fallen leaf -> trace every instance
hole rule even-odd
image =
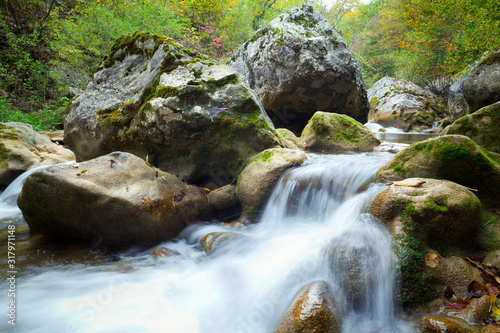
[[[487,282],[486,287],[487,294],[491,295],[492,294],[497,295],[499,291],[499,288],[496,286],[491,285],[493,284],[488,283]]]
[[[110,161],[109,159],[110,163],[110,167],[113,168],[117,166],[117,162],[111,159]]]
[[[497,280],[499,278],[492,273],[486,270],[485,270],[480,273],[480,274],[483,279],[488,283],[492,284],[492,285],[497,287],[500,286],[500,285]]]
[[[443,301],[443,304],[445,308],[450,309],[454,309],[458,310],[466,308],[466,305],[461,304],[453,303],[447,301]]]
[[[125,185],[125,188],[127,192],[131,189],[130,188],[128,185]]]
[[[425,256],[425,261],[426,265],[432,268],[434,268],[438,265],[439,261],[439,258],[437,254],[435,253],[427,253]]]
[[[33,152],[38,156],[42,156],[41,155],[37,149],[35,147]]]
[[[500,309],[498,306],[498,299],[495,295],[491,294],[490,297],[490,310],[495,314],[500,316]]]
[[[467,293],[469,297],[474,298],[479,298],[483,296],[483,295],[487,295],[489,294],[485,286],[481,283],[477,281],[473,280],[469,285],[467,289]]]
[[[229,107],[223,104],[220,104],[217,108],[217,110],[228,110],[229,108]]]
[[[70,165],[75,168],[79,168],[79,164],[75,162],[74,162]]]
[[[444,289],[444,294],[445,298],[452,298],[454,294],[454,292],[452,288],[449,284],[446,283]]]
[[[414,187],[420,187],[427,182],[423,180],[404,180],[402,181],[397,181],[393,182],[393,185],[397,186]]]

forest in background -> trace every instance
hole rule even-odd
[[[226,63],[237,48],[253,35],[255,31],[286,10],[303,3],[312,3],[337,30],[342,33],[361,66],[367,87],[386,75],[408,80],[424,86],[440,80],[444,85],[479,58],[486,51],[500,48],[500,2],[496,0],[374,0],[367,4],[354,0],[339,0],[332,6],[327,6],[320,0],[307,1],[301,0],[101,0],[1,0],[0,9],[0,121],[20,121],[32,124],[36,130],[62,129],[64,110],[69,101],[84,88],[114,41],[123,34],[141,30],[170,37],[184,45]],[[442,88],[443,84],[433,84],[436,89]]]

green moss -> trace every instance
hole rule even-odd
[[[256,156],[255,160],[256,159],[260,159],[264,162],[267,162],[272,156],[272,151],[268,150],[266,151],[265,151]]]
[[[15,140],[19,139],[19,136],[15,130],[6,126],[2,124],[0,124],[1,125],[0,130],[0,138],[10,140]]]
[[[401,298],[403,306],[410,307],[418,305],[431,300],[436,297],[435,293],[432,289],[432,277],[428,274],[424,273],[423,270],[425,263],[425,253],[420,239],[416,232],[417,224],[413,221],[412,216],[418,213],[412,204],[407,204],[405,208],[405,214],[401,217],[402,227],[402,233],[396,235],[395,240],[393,245],[397,260],[397,264],[400,269],[402,281],[401,294]]]
[[[485,65],[491,65],[495,63],[500,63],[500,50],[495,50],[497,51],[492,52],[482,60],[478,63],[478,66]]]
[[[3,167],[8,167],[7,160],[9,157],[10,152],[5,146],[3,143],[0,143],[0,158],[1,166]]]
[[[96,112],[97,116],[97,125],[102,128],[124,127],[124,126],[128,125],[137,113],[137,108],[136,104],[133,100],[124,103],[121,107],[117,108],[100,109]]]
[[[399,174],[404,177],[406,176],[407,169],[400,165],[396,165],[393,167],[393,171],[398,174]]]
[[[380,103],[379,99],[375,96],[371,98],[369,103],[371,107],[377,107]]]
[[[465,160],[470,158],[472,154],[470,148],[460,145],[459,146],[453,145],[444,144],[439,147],[437,147],[433,150],[435,158],[444,161]]]
[[[435,210],[439,212],[445,213],[448,211],[447,202],[447,198],[442,198],[441,201],[442,201],[441,205],[440,205],[433,200],[435,199],[429,198],[427,202],[424,205],[425,208]]]
[[[458,132],[460,134],[466,135],[469,136],[475,136],[479,133],[475,127],[470,120],[470,117],[466,116],[456,120],[455,125],[459,125]]]

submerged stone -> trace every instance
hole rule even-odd
[[[317,281],[308,285],[299,291],[281,318],[273,333],[300,333],[304,332],[333,333],[341,333],[342,314],[336,304],[331,291],[326,282],[322,281]]]

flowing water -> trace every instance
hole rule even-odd
[[[200,223],[185,230],[178,239],[160,245],[176,251],[181,255],[165,258],[152,257],[150,253],[153,248],[129,248],[113,252],[85,243],[55,244],[42,236],[30,235],[18,211],[4,214],[1,227],[3,240],[8,223],[17,225],[18,263],[19,270],[16,286],[17,317],[15,328],[7,324],[7,315],[0,319],[0,331],[31,332],[169,332],[204,333],[273,332],[286,308],[299,290],[311,282],[325,280],[329,285],[343,319],[342,332],[414,332],[410,325],[395,317],[397,308],[393,256],[391,249],[391,235],[366,212],[367,203],[385,186],[371,184],[375,171],[392,156],[389,152],[333,155],[310,154],[309,159],[303,166],[288,171],[277,184],[258,222],[244,229],[232,229],[221,224]],[[242,236],[225,244],[207,257],[198,243],[205,234],[217,231],[234,231]],[[2,305],[6,305],[8,283],[0,284]],[[2,251],[0,260],[6,261]]]

